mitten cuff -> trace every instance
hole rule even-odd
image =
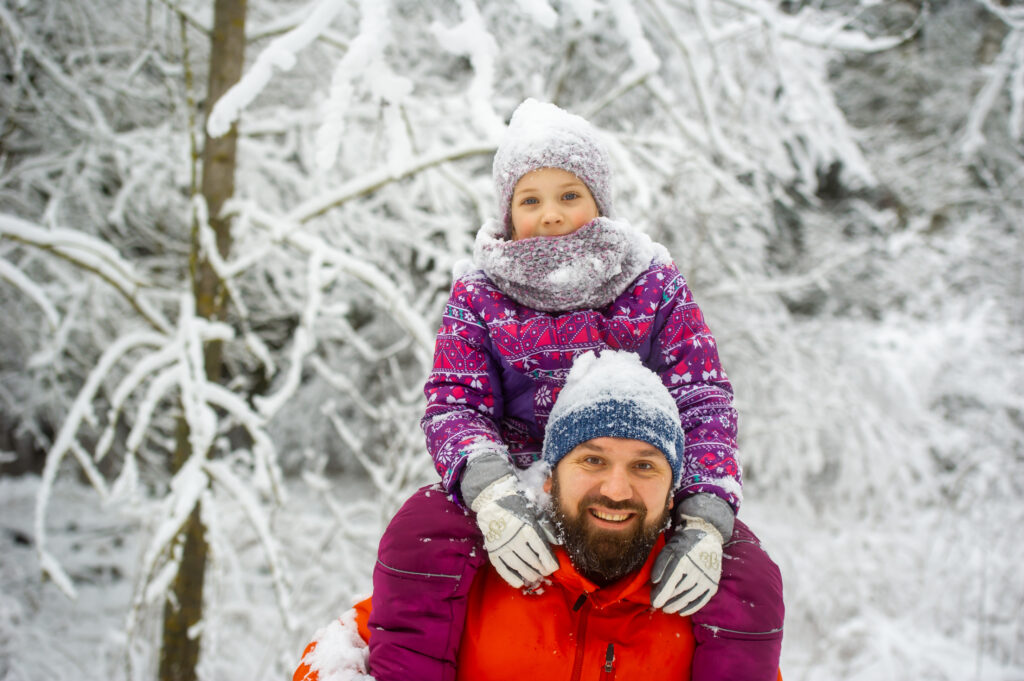
[[[708,493],[698,493],[683,500],[676,507],[673,514],[676,526],[682,525],[682,516],[687,516],[699,518],[709,523],[721,534],[723,541],[727,541],[731,537],[735,520],[735,515],[730,505],[718,496]]]
[[[475,510],[475,503],[482,492],[493,483],[509,475],[514,475],[514,470],[510,461],[504,456],[497,452],[488,452],[470,458],[465,464],[460,485],[461,492],[464,503]]]

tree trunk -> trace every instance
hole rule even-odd
[[[201,518],[201,508],[197,503],[182,531],[182,560],[164,609],[164,624],[159,675],[160,681],[192,681],[196,680],[201,640],[197,627],[203,615],[203,589],[208,548]],[[216,0],[211,47],[208,90],[205,105],[205,120],[218,99],[240,78],[244,62],[246,0]],[[233,194],[236,157],[237,128],[233,125],[229,133],[217,139],[206,136],[203,149],[201,192],[207,204],[220,255],[226,258],[231,246],[230,220],[221,215],[222,206]],[[226,310],[225,288],[208,262],[201,258],[197,229],[193,228],[191,272],[197,314],[210,319],[224,319]],[[208,381],[221,381],[223,372],[222,347],[220,342],[211,342],[204,348],[204,362]],[[192,455],[187,424],[182,419],[177,430],[175,452],[172,468],[176,473]]]

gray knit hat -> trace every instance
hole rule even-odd
[[[583,118],[565,111],[553,104],[539,102],[531,98],[522,102],[513,113],[509,126],[495,153],[492,174],[498,200],[500,222],[505,226],[506,233],[511,235],[510,202],[516,184],[526,173],[543,168],[558,168],[573,173],[585,183],[593,196],[601,216],[611,216],[612,205],[610,159],[596,128]]]
[[[673,474],[672,490],[678,487],[682,474],[682,460],[685,442],[675,401],[656,374],[641,364],[639,356],[631,352],[604,350],[599,356],[590,351],[576,358],[565,385],[561,390],[549,417],[541,456],[553,469],[566,454],[578,445],[598,437],[620,437],[646,442],[657,448],[665,455]]]

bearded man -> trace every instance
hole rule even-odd
[[[691,619],[677,614],[691,599],[707,601],[710,582],[716,586],[720,575],[723,537],[711,524],[692,523],[693,560],[686,570],[666,569],[667,561],[659,562],[673,506],[673,493],[680,481],[684,438],[673,400],[658,378],[629,353],[605,352],[599,357],[589,354],[577,359],[551,413],[544,442],[543,461],[550,473],[543,481],[540,504],[549,506],[550,527],[543,529],[556,546],[557,571],[525,588],[514,588],[486,558],[481,546],[468,552],[477,561],[465,574],[477,574],[469,585],[456,570],[432,575],[467,600],[465,621],[460,633],[430,627],[430,612],[417,611],[415,600],[406,598],[411,622],[416,622],[417,647],[455,661],[453,674],[455,681],[527,681],[555,679],[606,681],[689,681],[695,641]],[[331,633],[323,629],[307,651],[293,681],[369,678],[365,659],[337,652],[336,640],[373,642],[389,634],[373,627],[371,600],[366,600]],[[652,607],[652,583],[680,579],[681,606],[670,610]],[[493,532],[514,542],[516,515],[495,516]],[[754,538],[738,520],[730,540],[744,542]],[[451,512],[450,523],[476,522],[464,512]],[[457,509],[440,491],[436,502]],[[453,555],[466,556],[465,547],[452,547]],[[437,537],[452,536],[442,527]]]

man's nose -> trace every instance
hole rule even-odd
[[[614,501],[625,500],[632,498],[633,492],[626,472],[618,469],[614,469],[609,471],[603,482],[601,491],[604,496]]]

